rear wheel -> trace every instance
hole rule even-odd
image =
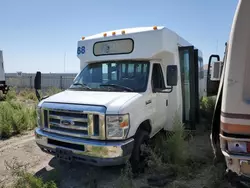
[[[145,167],[147,166],[147,162],[146,157],[147,159],[147,153],[143,147],[144,145],[147,146],[148,144],[149,138],[149,134],[147,131],[143,130],[139,130],[136,134],[135,139],[134,146],[130,160],[130,162],[132,169],[133,174],[137,174],[143,172],[144,172]]]

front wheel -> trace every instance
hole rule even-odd
[[[136,134],[135,139],[134,146],[130,160],[130,163],[132,168],[132,172],[135,174],[137,174],[144,171],[144,167],[145,168],[147,163],[146,158],[146,154],[144,148],[143,150],[143,146],[148,144],[149,138],[149,134],[147,131],[143,130],[139,130]]]

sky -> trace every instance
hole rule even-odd
[[[24,72],[33,73],[38,70],[44,73],[52,72],[60,73],[65,72],[76,73],[80,71],[80,62],[76,55],[77,42],[83,36],[87,36],[111,30],[134,27],[153,26],[157,25],[164,26],[174,31],[203,52],[204,63],[207,63],[209,55],[213,53],[217,53],[223,57],[225,43],[229,38],[231,26],[238,0],[151,0],[128,0],[124,1],[112,0],[42,0],[0,0],[0,50],[3,50],[5,69],[7,73],[20,71]]]

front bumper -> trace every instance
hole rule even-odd
[[[249,188],[250,184],[249,185],[250,181],[250,177],[243,175],[238,175],[237,173],[230,170],[227,170],[225,175],[228,181],[234,186],[244,188]]]
[[[110,166],[124,164],[128,160],[131,155],[133,148],[134,142],[133,138],[123,141],[108,141],[90,140],[78,138],[75,138],[67,136],[63,136],[51,133],[45,132],[39,128],[35,128],[35,136],[37,145],[41,148],[41,150],[47,153],[57,156],[59,156],[58,149],[64,149],[69,150],[70,154],[70,159],[98,166]]]

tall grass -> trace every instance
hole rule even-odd
[[[125,166],[121,171],[120,178],[119,176],[117,187],[124,188],[135,188],[135,185],[133,181],[133,176],[131,164],[128,161]]]
[[[148,159],[148,171],[151,174],[158,174],[152,179],[159,179],[159,184],[164,181],[168,182],[173,182],[177,179],[181,179],[186,181],[190,180],[195,177],[195,174],[203,167],[207,165],[212,164],[212,151],[208,149],[204,151],[204,149],[198,148],[196,141],[193,137],[189,138],[180,117],[176,114],[173,119],[173,132],[161,132],[164,134],[157,135],[154,139],[152,144],[147,148],[149,156]],[[200,152],[206,152],[204,153],[198,153]],[[207,139],[208,145],[209,143]]]
[[[211,118],[213,113],[216,101],[216,98],[214,97],[202,97],[201,101],[200,102],[200,108],[202,112],[203,115],[207,118]]]
[[[20,90],[18,94],[18,96],[24,99],[28,99],[33,101],[37,101],[37,98],[34,90],[28,89],[22,89],[24,90]]]
[[[5,165],[7,169],[8,170],[10,171],[13,177],[15,177],[15,179],[12,185],[11,184],[11,188],[57,188],[57,186],[55,182],[53,181],[44,182],[42,179],[42,178],[34,176],[34,175],[28,172],[27,171],[27,165],[24,165],[16,161],[18,160],[14,159],[13,161],[9,162],[5,161]]]
[[[184,125],[179,117],[176,112],[176,114],[173,118],[173,130],[170,132],[163,132],[163,134],[158,135],[154,140],[152,146],[150,153],[149,151],[151,158],[152,156],[154,161],[155,159],[158,164],[161,160],[161,162],[169,164],[184,164],[186,161],[188,156],[187,151],[188,142],[185,140],[186,136],[185,132]],[[161,163],[160,166],[162,166]]]
[[[10,88],[9,92],[5,95],[1,95],[2,100],[0,104],[0,139],[4,138],[8,138],[14,135],[19,134],[25,131],[34,129],[36,125],[36,115],[35,106],[37,105],[38,101],[34,90],[30,89],[24,89],[17,92],[17,89],[13,87],[14,88]],[[46,91],[47,96],[48,95],[52,95],[57,93],[61,91],[63,91],[57,88],[51,88]],[[26,101],[29,100],[31,101]]]
[[[14,88],[10,88],[10,89],[6,95],[5,96],[5,100],[10,101],[16,99],[17,95],[16,94],[16,89]]]
[[[17,93],[17,95],[18,97],[23,99],[35,101],[37,102],[37,98],[35,92],[35,90],[31,89],[23,89],[21,90]],[[42,92],[42,96],[50,96],[58,93],[62,91],[61,89],[54,87],[50,87],[52,88],[49,88],[45,90]]]
[[[34,107],[25,107],[22,103],[14,101],[4,101],[0,103],[0,138],[8,138],[13,135],[22,133],[23,132],[28,130],[32,130],[36,125],[36,112]]]
[[[46,95],[50,96],[58,93],[64,90],[54,87],[52,87],[50,88],[46,91],[44,95]]]

